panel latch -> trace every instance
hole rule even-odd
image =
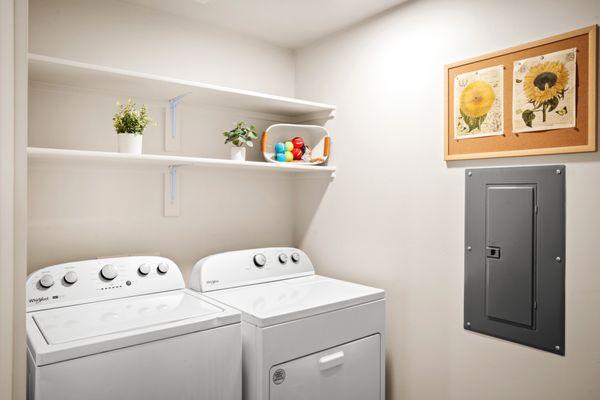
[[[500,257],[500,247],[492,246],[487,246],[486,249],[486,257],[489,258],[494,258],[499,259]]]

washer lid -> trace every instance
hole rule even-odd
[[[236,311],[190,291],[184,289],[167,292],[70,306],[28,313],[27,323],[28,345],[37,365],[41,365],[84,356],[210,329],[239,322],[240,314]]]
[[[373,301],[383,299],[385,294],[383,290],[316,275],[216,291],[208,293],[206,295],[225,304],[242,311],[242,319],[259,327],[264,327],[311,316]]]
[[[33,318],[47,342],[51,344],[65,343],[113,333],[130,331],[151,326],[158,325],[191,318],[201,317],[218,313],[222,310],[213,305],[196,298],[182,291],[176,291],[159,294],[92,303],[63,308],[49,310],[37,313]]]

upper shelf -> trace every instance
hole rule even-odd
[[[77,87],[126,94],[130,96],[158,100],[167,100],[186,93],[190,93],[185,99],[185,103],[192,104],[207,104],[263,113],[278,115],[294,119],[311,114],[330,114],[335,110],[335,106],[331,105],[245,90],[232,88],[132,71],[29,53],[29,80],[66,86]]]

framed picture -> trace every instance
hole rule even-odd
[[[597,151],[597,111],[597,25],[586,28],[540,40],[445,66],[445,160],[456,160]]]

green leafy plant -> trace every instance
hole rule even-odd
[[[247,127],[244,121],[237,123],[235,128],[222,134],[226,137],[225,144],[232,143],[234,146],[241,147],[245,145],[249,147],[253,147],[252,141],[258,138],[255,127],[251,125],[252,126]]]
[[[147,107],[144,105],[138,108],[136,104],[129,98],[126,104],[117,103],[118,110],[113,119],[113,124],[117,134],[128,133],[141,135],[148,124],[153,121],[149,117]]]

